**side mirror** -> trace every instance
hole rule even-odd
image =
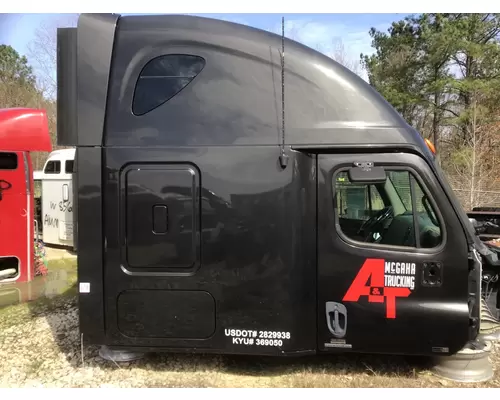
[[[353,163],[356,165],[348,170],[348,176],[350,181],[354,183],[374,184],[379,183],[385,183],[387,178],[386,173],[383,167],[376,167],[370,162],[365,162],[363,163]]]

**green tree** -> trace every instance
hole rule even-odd
[[[36,82],[32,67],[28,63],[26,56],[20,56],[18,52],[13,47],[6,45],[0,45],[0,79],[3,85],[4,84],[15,82],[18,84],[23,84],[35,86]]]
[[[500,88],[500,36],[500,14],[452,14],[455,27],[455,51],[451,58],[458,72],[457,77],[452,83],[451,88],[457,99],[457,112],[453,120],[456,129],[451,152],[449,170],[454,169],[463,191],[467,193],[467,201],[470,206],[483,205],[489,201],[493,201],[491,194],[483,195],[485,190],[491,190],[499,171],[498,167],[500,127],[497,123],[500,109],[498,88]],[[493,200],[498,202],[500,198]]]
[[[372,38],[372,46],[375,50],[375,54],[371,56],[361,55],[361,63],[367,72],[370,84],[376,88],[402,115],[410,124],[418,125],[417,119],[419,106],[422,102],[420,81],[418,76],[422,66],[419,59],[419,26],[415,24],[415,17],[409,17],[397,22],[393,22],[387,33],[378,31],[373,27],[369,33]]]
[[[423,14],[414,21],[420,27],[419,48],[421,69],[419,78],[422,92],[423,108],[428,110],[428,115],[433,115],[430,119],[430,126],[429,131],[433,141],[439,159],[440,151],[440,141],[441,131],[445,123],[446,113],[453,113],[452,109],[453,99],[449,97],[448,90],[453,79],[450,70],[450,58],[454,50],[454,31],[449,20],[449,14]]]
[[[450,83],[451,76],[449,71],[450,57],[453,50],[453,44],[450,34],[451,29],[448,20],[448,14],[423,14],[416,16],[410,16],[400,21],[394,22],[387,33],[379,32],[372,28],[370,32],[376,53],[370,57],[361,55],[362,62],[368,73],[371,83],[402,115],[405,119],[426,137],[432,137],[437,149],[446,110],[449,108],[450,100],[446,90]]]
[[[369,57],[361,55],[362,62],[367,71],[371,83],[402,115],[412,125],[426,137],[432,137],[444,168],[455,182],[467,195],[466,204],[471,207],[485,201],[478,194],[491,184],[493,176],[498,174],[500,123],[500,23],[499,14],[436,14],[431,13],[408,17],[392,24],[387,33],[370,30],[375,54]]]
[[[35,107],[39,106],[42,99],[41,95],[36,86],[36,78],[31,67],[28,62],[25,56],[21,56],[17,51],[10,46],[4,45],[0,45],[0,107],[4,108],[15,107]]]

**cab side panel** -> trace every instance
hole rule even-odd
[[[175,148],[106,148],[105,212],[104,217],[107,244],[104,269],[107,343],[115,345],[134,346],[260,354],[276,354],[315,351],[315,194],[314,157],[296,152],[290,162],[290,167],[283,171],[277,165],[277,148],[268,147],[217,147],[181,149]]]
[[[249,45],[245,39],[227,36],[227,31],[202,34],[198,27],[172,22],[163,32],[125,18],[118,23],[111,73],[104,141],[103,221],[106,246],[104,256],[104,280],[106,344],[119,346],[259,354],[307,353],[316,351],[316,292],[315,229],[316,216],[315,156],[292,152],[288,167],[283,170],[278,165],[279,54],[276,48]],[[202,58],[205,62],[192,81],[168,99],[168,79],[184,82],[184,72],[190,76],[193,70],[171,71],[183,57]],[[143,96],[149,103],[154,95],[166,97],[149,109],[138,112],[134,100],[139,92],[139,80],[148,88]],[[240,52],[232,49],[235,40],[247,45]],[[147,64],[154,60],[158,61],[153,71],[147,72]],[[243,100],[249,105],[243,108],[235,102]],[[206,44],[206,36],[219,45]]]
[[[80,331],[83,335],[83,340],[90,343],[104,343],[104,313],[103,300],[104,296],[103,285],[103,259],[105,244],[105,238],[103,234],[102,192],[101,168],[102,164],[101,148],[85,147],[78,147],[75,159],[78,172],[78,179],[75,183],[79,206],[77,210],[78,228],[78,251],[77,255],[78,271],[78,280],[80,288],[79,303]]]
[[[103,132],[107,110],[108,85],[113,57],[115,30],[118,19],[116,15],[103,14],[89,15],[84,14],[79,18],[77,38],[78,46],[77,56],[78,68],[78,100],[77,104],[78,126],[78,146],[102,146]]]
[[[58,74],[58,97],[64,101],[58,102],[58,117],[62,118],[61,125],[68,129],[57,133],[59,144],[67,146],[77,146],[75,157],[74,192],[74,204],[78,204],[74,226],[75,235],[74,239],[78,249],[78,266],[80,331],[86,343],[104,343],[103,272],[103,256],[107,238],[103,235],[102,184],[102,176],[106,173],[102,163],[102,147],[107,109],[108,84],[113,56],[115,30],[118,19],[117,15],[83,14],[79,17],[76,35],[70,32],[61,32],[61,36],[67,36],[58,47],[58,67],[76,68],[76,71],[66,70],[64,74]]]

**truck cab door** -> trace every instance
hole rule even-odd
[[[318,350],[327,352],[343,350],[358,352],[404,354],[444,354],[456,352],[469,340],[468,270],[468,248],[464,230],[440,184],[424,159],[414,154],[393,153],[389,154],[318,154]]]

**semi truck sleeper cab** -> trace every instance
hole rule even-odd
[[[290,356],[351,352],[422,355],[449,360],[465,348],[483,351],[488,343],[481,329],[482,268],[497,268],[497,256],[480,241],[423,138],[365,81],[329,58],[301,44],[261,30],[224,21],[188,16],[132,16],[81,14],[77,27],[58,30],[58,144],[76,147],[74,174],[74,239],[78,249],[80,329],[84,342],[105,346],[103,356],[169,351]],[[486,380],[492,372],[483,365],[467,376]]]

